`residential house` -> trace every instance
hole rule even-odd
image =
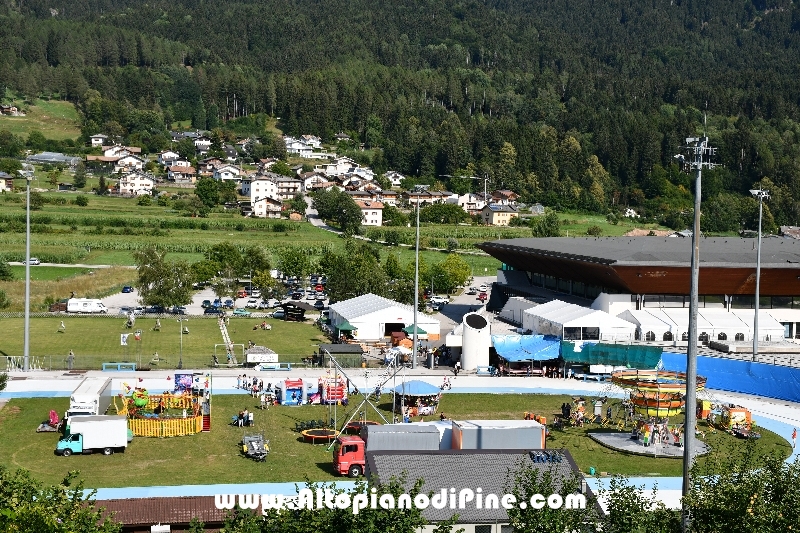
[[[276,184],[278,188],[278,197],[282,200],[291,200],[296,195],[302,192],[302,182],[298,179],[281,176],[272,174],[269,179],[273,180]]]
[[[194,141],[196,139],[202,136],[204,134],[198,130],[194,131],[180,132],[170,132],[170,135],[173,142],[178,142],[184,138],[188,138]]]
[[[178,183],[195,183],[197,179],[197,173],[195,168],[190,166],[179,166],[176,165],[169,167],[167,175],[169,180]]]
[[[453,193],[446,191],[432,191],[425,189],[419,188],[415,190],[407,192],[404,196],[409,204],[425,206],[426,205],[446,203],[448,199],[454,196]]]
[[[306,135],[301,135],[300,139],[301,141],[315,149],[322,149],[322,140],[318,137],[313,135],[305,134]]]
[[[312,189],[314,185],[324,183],[328,180],[325,175],[319,172],[312,171],[300,174],[299,177],[302,183],[302,191],[308,191]]]
[[[334,137],[335,141],[339,142],[342,141],[348,141],[352,140],[350,136],[343,132],[338,132]]]
[[[170,167],[177,166],[186,166],[184,167],[192,166],[190,161],[183,159],[177,159],[172,161],[165,165],[165,169],[169,169]]]
[[[224,152],[226,157],[226,161],[230,162],[234,162],[239,158],[239,154],[235,147],[229,144],[227,144],[222,147],[223,152]]]
[[[257,169],[261,172],[265,172],[269,170],[278,160],[277,158],[267,158],[265,159],[259,159],[257,165]]]
[[[475,215],[479,213],[486,204],[482,193],[468,193],[453,197],[449,198],[447,203],[453,203],[458,205],[465,211],[471,215]]]
[[[282,206],[282,202],[279,196],[278,184],[273,179],[262,176],[251,178],[248,188],[248,194],[250,198],[251,216],[261,218],[280,218]]]
[[[206,154],[209,150],[212,142],[209,136],[202,135],[194,139],[194,142],[197,153],[202,155]]]
[[[123,196],[132,196],[151,195],[155,187],[155,179],[150,175],[138,172],[132,172],[123,175],[120,179],[118,185],[119,194]]]
[[[389,171],[383,176],[390,181],[392,187],[401,187],[403,178],[404,180],[405,176],[400,173],[396,171]]]
[[[210,158],[206,158],[198,161],[198,171],[200,174],[212,176],[213,175],[214,169],[219,166],[226,164],[221,159],[214,157]]]
[[[330,178],[346,174],[351,173],[359,166],[355,161],[347,157],[338,157],[330,161],[314,166],[314,171],[321,172]]]
[[[496,190],[491,193],[491,202],[495,204],[503,205],[516,206],[518,195],[512,191],[508,190]]]
[[[399,194],[397,191],[389,190],[382,190],[379,195],[379,200],[386,205],[396,207],[399,199]]]
[[[133,147],[118,145],[112,145],[108,146],[102,146],[103,155],[107,157],[123,157],[127,155],[134,155],[141,154],[141,148],[137,147]]]
[[[221,165],[214,168],[212,176],[215,180],[220,181],[240,181],[240,174],[242,174],[242,169],[234,165]]]
[[[358,200],[354,200],[361,210],[363,218],[362,225],[369,226],[382,226],[382,211],[384,206],[381,202],[365,200],[367,201]]]
[[[508,205],[494,204],[490,204],[483,207],[481,211],[481,216],[484,224],[498,226],[508,226],[511,219],[520,216],[516,208]]]
[[[286,148],[287,154],[302,157],[310,157],[313,151],[313,147],[303,141],[290,136],[285,136],[283,137]]]
[[[545,214],[545,209],[543,205],[539,203],[537,203],[531,206],[530,207],[531,213],[534,215],[541,215]]]
[[[5,115],[13,116],[17,116],[22,115],[19,111],[17,107],[12,105],[0,105],[0,114]]]
[[[435,526],[457,515],[455,523],[446,529],[471,533],[503,533],[515,531],[509,524],[509,515],[501,500],[518,477],[528,479],[526,472],[535,472],[529,479],[552,479],[553,487],[562,487],[576,476],[581,481],[573,494],[561,492],[565,509],[591,505],[596,499],[568,451],[561,449],[542,450],[532,445],[530,449],[459,449],[404,451],[367,451],[365,475],[381,484],[387,484],[394,480],[402,479],[408,493],[418,480],[422,480],[419,494],[442,494],[471,495],[460,509],[446,505],[429,505],[422,512],[422,516],[431,525],[420,527],[419,532],[431,532]],[[438,423],[412,424],[423,432],[425,425],[435,425],[435,432],[450,429]],[[483,429],[486,439],[497,438],[497,430]],[[594,509],[602,515],[602,509],[597,504]],[[450,438],[446,431],[445,440]],[[453,429],[453,443],[456,435]]]
[[[118,158],[115,164],[114,173],[122,172],[141,171],[144,169],[145,161],[143,158],[132,154],[130,154]]]
[[[159,152],[157,156],[157,163],[166,167],[171,166],[172,162],[176,161],[180,159],[180,155],[176,152],[171,150],[164,150],[166,151]]]
[[[0,171],[0,192],[9,191],[13,191],[13,177],[6,172]]]
[[[101,134],[98,134],[90,136],[90,143],[91,147],[102,147],[107,140],[108,140],[108,136]]]
[[[346,190],[345,193],[349,195],[355,201],[377,201],[376,195],[372,191],[362,190]]]

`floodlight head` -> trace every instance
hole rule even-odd
[[[685,160],[685,156],[682,154],[677,154],[673,156],[673,158],[681,162],[684,162]]]

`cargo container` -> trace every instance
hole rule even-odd
[[[469,421],[453,421],[452,440],[452,449],[474,449],[487,450],[491,449],[514,450],[530,450],[545,449],[545,443],[546,429],[544,425],[532,420],[473,420]]]
[[[86,377],[71,394],[69,407],[65,415],[65,419],[78,415],[103,415],[111,404],[112,398],[112,380],[109,378],[97,377]]]

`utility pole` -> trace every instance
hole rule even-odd
[[[710,156],[715,155],[716,149],[708,146],[708,137],[687,137],[685,147],[688,157],[681,155],[674,156],[688,168],[695,171],[695,198],[692,242],[689,331],[687,350],[684,443],[682,499],[682,527],[684,533],[689,533],[691,518],[686,507],[686,501],[691,485],[691,470],[694,462],[696,417],[697,355],[697,344],[698,340],[697,327],[699,284],[699,259],[701,184],[702,167],[713,168],[714,164],[707,161]]]
[[[30,344],[29,340],[30,336],[30,262],[31,258],[30,247],[31,243],[30,202],[31,181],[33,177],[32,171],[25,175],[26,181],[26,250],[25,273],[25,299],[24,322],[24,339],[23,362],[23,371],[30,371]]]
[[[483,180],[484,186],[484,199],[485,205],[488,205],[489,203],[487,199],[488,195],[488,184],[489,178],[487,173],[484,177],[468,176],[462,176],[464,175],[456,176],[449,175],[443,174],[439,177],[446,177],[479,180]]]
[[[416,210],[416,234],[415,257],[415,273],[414,296],[414,314],[412,360],[412,369],[416,369],[417,365],[418,349],[418,318],[419,296],[419,246],[420,234],[419,211],[420,213],[419,197],[417,197]]]
[[[769,198],[769,191],[763,190],[750,190],[749,192],[759,200],[759,216],[758,225],[757,248],[757,257],[756,280],[754,303],[754,321],[753,344],[753,354],[752,361],[756,363],[758,352],[758,319],[760,299],[760,275],[762,227],[763,204],[763,200]]]

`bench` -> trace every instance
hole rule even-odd
[[[267,370],[288,371],[292,370],[291,363],[260,363],[261,370]]]
[[[136,363],[123,362],[121,363],[112,362],[110,363],[102,363],[102,371],[136,371]]]
[[[494,368],[491,366],[477,366],[476,369],[476,374],[479,375],[493,375],[494,373]]]

